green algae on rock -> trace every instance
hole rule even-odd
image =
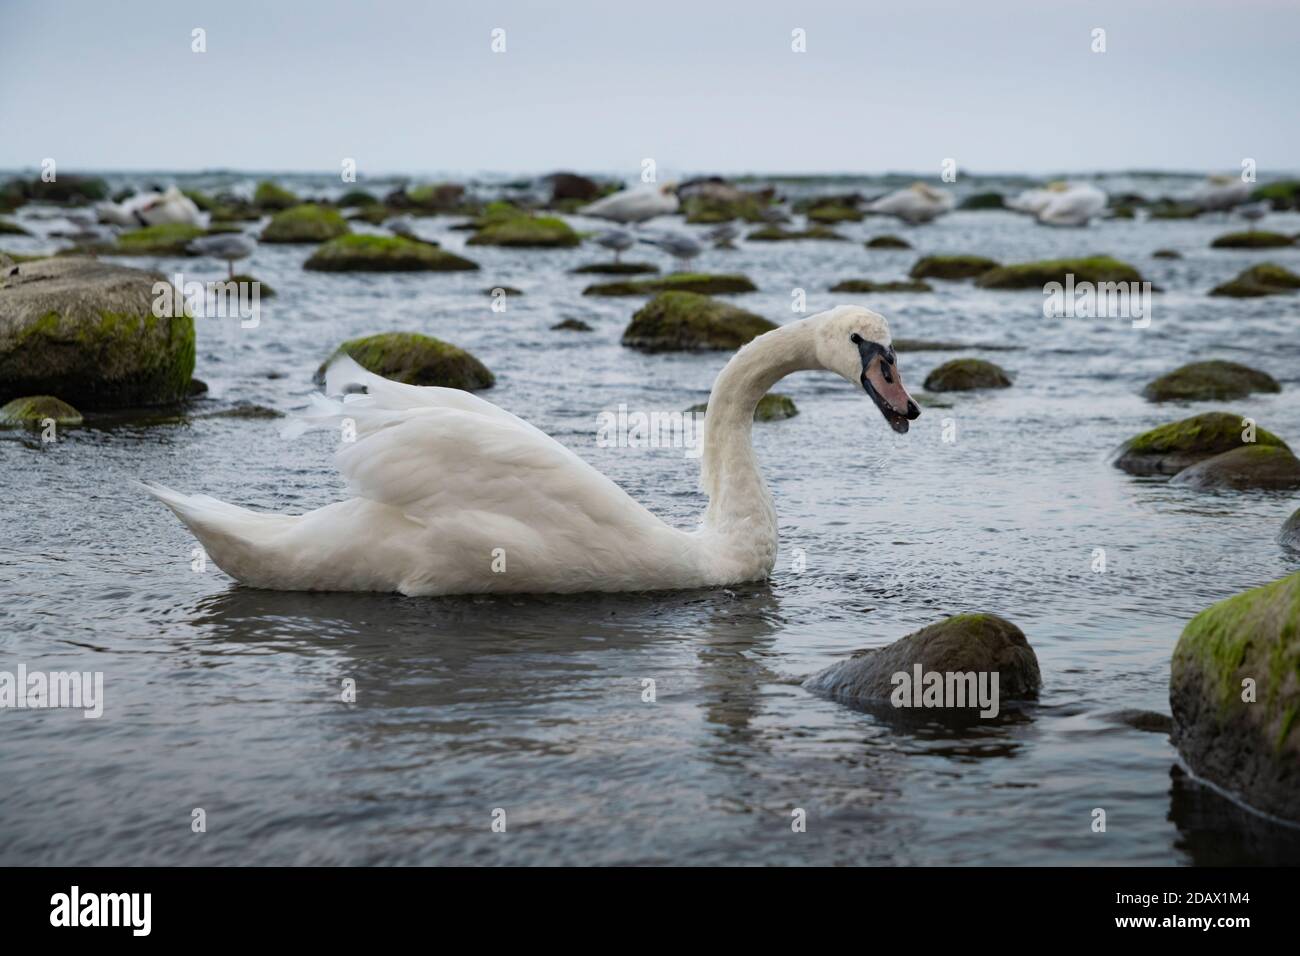
[[[259,280],[248,274],[237,274],[227,279],[216,280],[210,285],[218,287],[232,282],[237,287],[241,284],[248,284],[257,283],[259,298],[266,298],[274,297],[277,293],[269,283]]]
[[[1172,480],[1172,484],[1204,490],[1300,490],[1300,461],[1288,448],[1271,445],[1248,444],[1204,460],[1178,472]]]
[[[744,275],[732,274],[674,273],[666,276],[648,279],[593,284],[584,289],[582,295],[607,296],[621,296],[650,295],[667,291],[678,291],[698,293],[706,295],[743,293],[757,291],[757,287]]]
[[[929,255],[921,258],[912,267],[908,275],[915,279],[935,278],[939,279],[958,280],[978,277],[999,266],[993,259],[975,255]]]
[[[1260,249],[1286,247],[1294,244],[1294,240],[1289,236],[1278,233],[1260,230],[1224,234],[1214,239],[1211,243],[1211,248]]]
[[[261,241],[269,243],[319,243],[349,234],[351,230],[347,222],[338,210],[313,204],[301,204],[276,214],[260,235]]]
[[[46,395],[15,398],[0,407],[0,427],[44,427],[45,423],[52,420],[56,425],[72,426],[82,424],[83,420],[81,413],[67,403],[55,397]]]
[[[520,248],[560,248],[578,246],[581,240],[577,233],[561,218],[550,216],[534,216],[516,209],[513,214],[502,215],[499,209],[488,215],[476,233],[467,241],[467,245],[485,245]]]
[[[1050,260],[1003,266],[987,271],[976,279],[976,285],[983,288],[1004,289],[1041,288],[1051,282],[1064,283],[1071,274],[1075,283],[1139,283],[1143,281],[1139,272],[1132,266],[1108,256],[1091,256],[1086,258]]]
[[[1005,209],[1005,199],[999,192],[980,192],[967,197],[958,205],[959,209],[968,211],[972,210],[979,211]]]
[[[582,332],[590,332],[594,330],[589,324],[582,320],[570,317],[563,320],[551,326],[551,330]]]
[[[253,199],[253,204],[263,210],[270,211],[286,210],[301,203],[296,194],[269,181],[262,181],[256,188]]]
[[[96,253],[109,255],[191,256],[195,254],[187,248],[192,240],[210,234],[201,227],[177,223],[171,223],[145,227],[120,234],[115,243],[95,248]]]
[[[1237,414],[1221,412],[1206,412],[1189,418],[1163,425],[1140,434],[1124,443],[1118,450],[1114,463],[1117,468],[1136,475],[1173,475],[1201,461],[1252,444],[1247,439],[1253,437],[1255,445],[1289,448],[1280,438]]]
[[[58,257],[26,262],[12,269],[0,287],[0,401],[31,395],[55,395],[81,410],[170,403],[186,398],[195,362],[195,329],[190,316],[162,317],[155,315],[156,287],[172,288],[162,275],[81,257]]]
[[[757,422],[766,422],[784,420],[798,415],[798,410],[794,402],[789,396],[779,393],[770,393],[764,395],[756,405],[753,420]],[[685,410],[689,413],[703,414],[707,412],[707,402],[694,405]]]
[[[648,352],[677,351],[732,350],[740,347],[759,335],[776,328],[776,324],[764,318],[708,296],[691,292],[661,292],[635,313],[621,339],[624,346]]]
[[[1154,402],[1224,400],[1241,398],[1256,392],[1275,393],[1280,391],[1280,385],[1272,376],[1238,363],[1222,360],[1211,360],[1187,364],[1152,381],[1143,390],[1143,396]]]
[[[995,364],[982,359],[972,358],[958,358],[944,363],[932,371],[924,380],[923,389],[934,392],[961,391],[983,389],[997,389],[1009,387],[1012,383],[1005,371]]]
[[[842,281],[833,286],[829,291],[839,293],[879,293],[902,292],[927,292],[934,291],[929,283],[920,280],[906,281],[891,281],[879,282],[862,279],[851,279]]]
[[[1170,672],[1170,701],[1174,722],[1172,741],[1196,775],[1235,795],[1254,808],[1284,819],[1300,822],[1300,664],[1300,576],[1300,572],[1219,602],[1196,616],[1185,627],[1173,653]]]
[[[340,272],[352,271],[389,272],[432,271],[470,271],[479,269],[478,264],[436,246],[402,237],[351,234],[321,244],[304,264],[305,269],[317,271]]]
[[[317,369],[313,381],[323,385],[328,364],[340,353],[346,353],[366,369],[385,378],[406,384],[454,388],[471,391],[489,388],[496,382],[494,376],[481,361],[465,350],[430,336],[416,333],[389,332],[346,341]]]
[[[1300,288],[1300,276],[1281,266],[1273,263],[1260,263],[1243,271],[1233,279],[1214,288],[1209,294],[1215,296],[1238,297],[1259,297],[1289,293]]]
[[[801,231],[795,230],[789,230],[777,224],[773,224],[749,233],[745,238],[750,241],[779,241],[812,240],[843,241],[847,238],[826,225],[813,225]]]
[[[892,235],[881,235],[868,240],[864,243],[866,248],[879,249],[896,249],[903,250],[912,248],[911,244],[899,237]]]

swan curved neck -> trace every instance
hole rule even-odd
[[[766,542],[774,562],[776,543],[776,517],[772,500],[759,472],[751,441],[751,429],[757,403],[778,380],[796,371],[822,368],[816,359],[813,339],[806,319],[766,333],[741,348],[720,372],[711,391],[705,422],[702,461],[702,485],[710,499],[704,522],[707,529],[754,539],[754,543]]]

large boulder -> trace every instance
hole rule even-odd
[[[492,387],[495,377],[481,361],[465,350],[430,336],[415,333],[389,332],[343,342],[318,369],[314,377],[316,384],[324,384],[327,365],[340,353],[346,353],[366,369],[385,378],[411,385],[448,387],[471,391]]]
[[[80,257],[59,257],[28,262],[12,268],[0,281],[0,403],[22,396],[53,395],[79,408],[92,409],[170,403],[186,398],[195,363],[195,334],[193,318],[155,316],[155,283],[166,283],[162,275]]]
[[[285,210],[299,204],[300,200],[295,193],[269,181],[262,181],[256,188],[253,199],[253,205],[262,210],[269,211]]]
[[[933,278],[951,280],[958,280],[978,277],[999,266],[995,260],[976,255],[930,255],[922,258],[913,265],[909,274],[914,279]]]
[[[552,202],[562,202],[568,200],[590,201],[599,197],[603,191],[599,183],[587,177],[571,172],[556,172],[547,177],[552,189]]]
[[[902,684],[893,675],[905,673],[912,682],[919,664],[922,674],[938,673],[944,676],[962,674],[989,675],[998,674],[997,701],[1022,700],[1036,698],[1042,682],[1037,658],[1022,631],[1014,624],[994,614],[980,613],[953,616],[906,636],[885,647],[864,650],[811,676],[802,685],[811,692],[853,705],[890,701]],[[979,706],[971,700],[968,706]]]
[[[1232,279],[1215,287],[1209,294],[1213,296],[1236,297],[1240,298],[1257,297],[1290,293],[1300,288],[1300,276],[1282,266],[1272,263],[1260,263],[1243,271]]]
[[[593,284],[583,289],[583,295],[604,296],[624,296],[649,295],[669,291],[691,292],[703,295],[730,294],[757,291],[757,287],[746,276],[735,274],[675,273],[658,278]]]
[[[976,285],[986,288],[1005,289],[1041,288],[1051,282],[1065,283],[1067,276],[1072,275],[1075,283],[1139,283],[1143,281],[1139,272],[1132,266],[1108,256],[1093,256],[1084,258],[1041,261],[1003,266],[985,272],[976,279]]]
[[[455,271],[471,271],[479,269],[478,264],[434,245],[397,236],[386,236],[351,234],[334,239],[319,246],[303,265],[306,270],[337,272],[359,271],[366,272]]]
[[[1275,393],[1280,391],[1280,385],[1272,376],[1238,363],[1221,360],[1211,360],[1185,365],[1152,381],[1143,389],[1143,395],[1153,402],[1224,400],[1241,398],[1256,392]]]
[[[467,245],[484,245],[521,248],[561,248],[577,246],[581,240],[577,233],[561,218],[550,216],[534,216],[520,211],[518,214],[491,219],[481,226],[475,234],[467,240]]]
[[[1212,457],[1178,472],[1171,483],[1204,490],[1287,490],[1300,489],[1300,461],[1288,448],[1271,445],[1250,444]]]
[[[1220,412],[1207,412],[1182,420],[1166,424],[1140,434],[1124,443],[1118,450],[1114,463],[1117,468],[1136,475],[1173,475],[1206,459],[1241,448],[1248,444],[1248,424],[1242,415]],[[1264,429],[1256,427],[1254,431],[1254,445],[1287,447],[1284,441]]]
[[[343,216],[336,209],[312,204],[302,204],[277,213],[261,234],[261,241],[269,243],[321,243],[350,233],[351,229]]]
[[[924,381],[923,386],[926,390],[936,392],[1007,388],[1011,386],[1011,380],[1004,370],[995,364],[982,359],[972,358],[958,358],[944,363],[932,371]]]
[[[1221,601],[1193,618],[1182,632],[1171,661],[1170,700],[1174,721],[1173,742],[1188,765],[1199,777],[1234,794],[1252,807],[1281,818],[1300,822],[1300,660],[1300,577],[1299,573]]]
[[[765,318],[701,294],[674,291],[661,293],[636,312],[622,337],[622,345],[648,352],[677,351],[733,350],[777,326]]]

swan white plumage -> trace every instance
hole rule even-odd
[[[1050,196],[1037,212],[1037,220],[1044,225],[1069,226],[1083,226],[1102,213],[1106,208],[1109,197],[1104,191],[1087,183],[1072,183],[1059,190],[1049,190]]]
[[[869,212],[894,216],[910,224],[926,223],[954,209],[955,201],[951,193],[936,189],[924,183],[918,182],[909,187],[886,195],[870,203],[866,208]]]
[[[1194,203],[1207,211],[1223,211],[1248,201],[1253,187],[1238,176],[1211,175],[1196,188],[1191,198]]]
[[[604,219],[624,224],[637,224],[660,216],[675,213],[679,207],[679,201],[675,191],[676,186],[673,182],[657,186],[651,186],[624,190],[602,198],[579,209],[580,214]]]
[[[1012,210],[1035,216],[1057,195],[1069,189],[1069,184],[1063,181],[1055,181],[1050,183],[1045,187],[1037,187],[1025,190],[1016,196],[1006,201],[1006,207]]]
[[[120,203],[104,202],[97,204],[96,211],[101,221],[125,227],[149,226],[173,223],[205,226],[207,217],[199,210],[196,204],[176,187],[172,186],[162,193],[154,192],[140,193]]]
[[[466,391],[395,383],[366,371],[344,355],[327,370],[326,390],[332,394],[363,385],[367,392],[347,394],[341,402],[317,394],[298,428],[354,422],[356,441],[343,443],[335,458],[353,497],[298,516],[259,513],[203,495],[188,496],[158,485],[144,485],[189,527],[217,566],[245,585],[282,590],[395,591],[408,595],[654,590],[726,585],[765,578],[778,552],[775,508],[757,466],[750,435],[755,406],[777,380],[798,370],[830,369],[864,390],[897,432],[921,414],[902,383],[886,319],[862,307],[842,306],[761,335],[739,350],[717,376],[707,408],[701,483],[710,500],[699,528],[689,532],[670,527],[568,448],[512,414]]]

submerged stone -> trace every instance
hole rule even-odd
[[[830,292],[849,293],[880,293],[903,292],[928,292],[933,291],[931,286],[926,282],[917,280],[911,281],[893,281],[879,282],[861,279],[843,280],[831,288]]]
[[[1214,239],[1211,244],[1211,248],[1260,249],[1286,247],[1294,244],[1294,240],[1289,236],[1278,233],[1260,230],[1224,234]]]
[[[879,249],[896,249],[903,250],[912,248],[911,244],[899,237],[892,235],[881,235],[868,240],[864,244],[866,248]]]
[[[652,352],[667,351],[729,350],[738,348],[757,336],[776,328],[775,324],[762,317],[702,294],[670,291],[659,294],[635,313],[622,337],[622,344],[635,349]]]
[[[977,277],[997,267],[998,262],[985,257],[973,255],[933,255],[923,257],[914,264],[909,274],[913,279],[935,278],[939,279],[958,280]]]
[[[948,361],[935,369],[926,377],[923,386],[926,390],[935,392],[960,391],[982,389],[997,389],[1009,387],[1012,383],[1005,371],[995,364],[982,359],[972,358],[960,358]]]
[[[1226,400],[1241,398],[1256,392],[1275,393],[1280,391],[1280,385],[1272,376],[1238,363],[1221,360],[1211,360],[1185,365],[1152,381],[1143,389],[1143,395],[1153,402],[1184,401]]]
[[[1157,427],[1132,438],[1121,446],[1114,461],[1116,467],[1135,475],[1173,475],[1203,460],[1241,448],[1248,443],[1248,424],[1241,415],[1221,412],[1208,412]],[[1255,445],[1287,447],[1281,439],[1262,428],[1255,427],[1253,436]]]
[[[1289,293],[1300,288],[1300,276],[1282,266],[1272,263],[1260,263],[1245,270],[1233,279],[1214,288],[1209,294],[1213,296],[1240,297],[1259,297]]]
[[[1271,445],[1250,444],[1214,456],[1178,472],[1171,483],[1204,490],[1291,490],[1300,488],[1300,461],[1288,448]]]
[[[674,273],[660,278],[594,284],[583,290],[583,295],[612,296],[648,295],[668,291],[692,292],[707,295],[741,293],[757,291],[757,287],[747,277],[737,274]]]
[[[1139,272],[1132,266],[1108,256],[1093,256],[1085,258],[1050,260],[1003,266],[988,271],[977,278],[976,285],[984,288],[1007,289],[1041,288],[1051,282],[1064,283],[1070,274],[1076,283],[1139,283],[1143,281]]]
[[[788,396],[778,393],[767,393],[758,402],[755,408],[753,420],[757,422],[766,422],[784,420],[798,415],[798,410],[793,400]],[[702,414],[707,413],[708,402],[692,405],[686,412]]]
[[[82,424],[83,420],[81,413],[67,403],[53,396],[40,395],[13,399],[0,407],[0,426],[41,428],[48,420],[53,420],[55,424],[69,426]]]
[[[341,352],[345,352],[366,369],[385,378],[406,384],[455,388],[470,391],[490,388],[496,379],[482,362],[465,350],[430,336],[415,333],[391,332],[373,335],[343,342],[318,369],[314,377],[316,384],[323,384],[328,363]]]
[[[388,272],[433,271],[471,271],[479,269],[478,264],[434,245],[397,236],[385,236],[353,234],[337,238],[321,245],[303,265],[306,270],[341,272],[349,271]]]

